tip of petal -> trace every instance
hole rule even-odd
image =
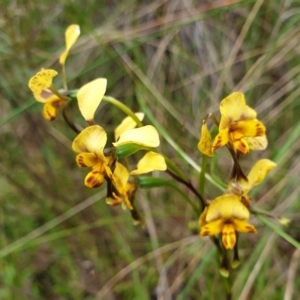
[[[105,78],[98,78],[86,84],[79,89],[77,95],[79,109],[81,113],[85,120],[89,121],[94,119],[94,115],[98,107],[101,102],[106,91],[107,83],[107,79]]]
[[[44,69],[42,70],[32,77],[30,79],[28,83],[28,86],[33,93],[36,94],[41,94],[44,89],[49,88],[52,84],[53,77],[54,77],[58,74],[55,70],[49,69]]]

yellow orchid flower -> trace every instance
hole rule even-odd
[[[43,69],[34,76],[30,78],[28,85],[30,89],[33,93],[34,98],[39,102],[44,103],[43,116],[46,120],[51,121],[55,119],[58,113],[58,108],[65,103],[68,99],[57,93],[52,83],[54,77],[58,74],[55,70],[49,69]]]
[[[136,123],[130,116],[126,116],[122,121],[116,128],[114,133],[115,137],[115,141],[117,141],[120,135],[126,131],[134,128],[138,125]],[[145,113],[141,112],[134,113],[141,122],[144,118],[144,114]]]
[[[144,227],[144,220],[143,218],[136,209],[133,203],[136,190],[137,190],[137,185],[134,183],[129,181],[130,174],[126,167],[117,161],[115,169],[113,173],[113,181],[108,182],[108,192],[107,196],[106,201],[109,205],[117,205],[122,204],[123,209],[129,208],[131,213],[133,224],[136,225],[140,224]]]
[[[75,24],[72,24],[66,29],[65,36],[66,49],[65,50],[61,55],[59,59],[60,64],[63,65],[64,65],[67,57],[72,46],[74,45],[78,38],[80,34],[80,29],[79,25]]]
[[[250,216],[249,212],[245,205],[240,201],[240,197],[236,195],[225,194],[214,199],[205,209],[201,215],[199,219],[200,231],[200,236],[215,235],[222,233],[222,240],[223,244],[226,249],[233,249],[236,243],[236,232],[253,233],[257,232],[254,226],[247,222]]]
[[[129,172],[125,166],[118,162],[117,161],[115,169],[113,173],[114,185],[116,189],[116,191],[112,191],[111,193],[112,194],[107,196],[106,202],[111,205],[117,205],[121,204],[124,209],[127,207],[132,211],[133,207],[130,200],[135,191],[137,187],[132,183],[129,182],[129,178],[130,176]]]
[[[276,167],[276,163],[268,159],[259,159],[255,164],[250,171],[247,177],[248,181],[245,180],[241,178],[238,182],[233,181],[229,182],[228,186],[228,190],[242,197],[242,200],[245,205],[248,206],[251,199],[248,195],[248,194],[253,187],[261,183],[269,172],[275,167]]]
[[[257,115],[253,109],[246,105],[245,98],[243,94],[239,92],[236,92],[231,94],[221,101],[220,107],[221,119],[219,125],[219,132],[212,143],[210,141],[210,134],[206,126],[206,122],[203,122],[202,127],[202,133],[200,141],[198,145],[199,150],[210,157],[212,152],[225,145],[229,142],[238,154],[246,154],[251,150],[264,150],[267,146],[266,129],[263,123],[256,119]]]
[[[245,154],[249,152],[249,150],[261,150],[265,149],[267,145],[267,141],[265,133],[266,131],[264,124],[256,119],[257,114],[253,109],[246,105],[245,98],[243,94],[239,92],[234,92],[221,101],[220,108],[221,118],[219,126],[219,133],[214,140],[212,147],[215,150],[230,142],[235,150],[240,154]]]
[[[103,78],[98,78],[88,83],[83,86],[78,90],[77,95],[79,109],[81,113],[85,120],[89,123],[93,123],[94,117],[94,115],[100,103],[101,102],[106,91],[107,81],[107,79]]]
[[[145,147],[152,147],[150,148],[158,147],[160,143],[159,136],[157,130],[151,125],[148,125],[138,128],[131,129],[124,132],[120,135],[118,141],[112,144],[116,147],[127,144],[136,144]]]
[[[76,158],[76,161],[79,167],[91,167],[92,171],[88,173],[85,179],[85,184],[87,187],[94,188],[99,187],[103,183],[105,179],[113,180],[112,172],[111,168],[112,168],[115,161],[112,156],[105,156],[104,152],[104,148],[106,144],[107,140],[107,135],[105,131],[101,126],[97,125],[93,125],[86,128],[76,137],[72,144],[73,151],[79,153]]]
[[[149,151],[140,159],[137,165],[137,169],[130,172],[131,175],[138,175],[147,173],[151,172],[155,170],[162,171],[166,171],[167,167],[164,157],[160,154],[155,152]]]

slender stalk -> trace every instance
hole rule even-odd
[[[240,166],[236,152],[234,150],[230,144],[227,144],[226,146],[230,153],[232,157],[234,163],[231,174],[231,179],[235,179],[237,181],[241,178],[242,178],[247,181],[248,181],[248,179],[246,175],[243,172]]]
[[[192,184],[191,182],[185,180],[180,177],[179,177],[170,170],[165,171],[173,178],[179,182],[183,184],[191,190],[197,197],[200,201],[201,205],[201,210],[202,212],[205,205],[205,202],[203,198]]]
[[[49,88],[53,94],[54,94],[58,97],[63,100],[67,100],[66,101],[70,100],[70,98],[66,96],[61,94],[55,87],[54,85],[50,85],[52,86]]]
[[[67,82],[66,73],[65,64],[62,64],[62,76],[63,86],[65,90],[68,90],[67,86]]]
[[[185,177],[186,177],[184,173],[174,164],[172,160],[171,160],[166,156],[158,152],[160,154],[164,156],[166,163],[169,169],[170,169],[183,180],[186,181]]]
[[[204,195],[205,185],[205,176],[207,164],[207,157],[206,155],[202,155],[202,161],[201,170],[199,174],[199,193],[200,195]],[[203,207],[204,209],[204,206]]]
[[[211,113],[209,114],[208,114],[206,118],[210,117],[216,126],[219,127],[219,122],[215,116],[215,115]]]
[[[143,124],[137,117],[134,112],[121,102],[118,100],[112,97],[108,96],[104,96],[102,100],[107,102],[113,105],[122,111],[127,115],[131,117],[136,123],[138,127],[142,127],[143,125]]]
[[[81,129],[76,126],[70,118],[68,114],[68,111],[70,102],[67,102],[67,103],[64,107],[62,111],[62,114],[65,121],[68,125],[75,133],[79,134],[81,131]]]

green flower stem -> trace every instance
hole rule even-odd
[[[63,86],[65,90],[68,90],[67,85],[66,73],[65,64],[62,64],[62,76]]]
[[[68,101],[70,100],[70,98],[61,94],[55,87],[54,85],[50,85],[52,86],[49,88],[52,92],[54,94],[58,97],[63,100]]]
[[[200,206],[200,211],[203,211],[205,204],[205,202],[203,198],[194,187],[191,183],[191,182],[184,180],[179,177],[171,171],[169,170],[165,171],[173,178],[179,182],[183,184],[191,190],[197,197],[200,201],[201,207]],[[199,216],[199,213],[198,214]]]
[[[202,161],[201,170],[199,174],[199,191],[200,195],[204,195],[205,183],[205,176],[207,164],[207,156],[205,155],[202,156]],[[204,206],[203,207],[204,209]]]
[[[156,152],[164,156],[166,163],[169,169],[171,170],[179,177],[184,181],[188,181],[187,180],[184,173],[174,164],[172,160],[171,160],[166,156],[158,152]]]
[[[81,131],[81,129],[76,126],[72,121],[68,114],[68,112],[69,106],[71,102],[69,100],[64,107],[62,111],[62,114],[65,121],[68,125],[75,133],[79,134]]]
[[[138,127],[142,127],[143,125],[143,124],[137,117],[133,111],[121,102],[118,100],[112,97],[108,96],[104,96],[102,100],[107,102],[113,105],[122,111],[127,115],[131,117],[136,123]]]
[[[209,116],[210,117],[216,126],[219,127],[219,122],[215,116],[215,115],[211,113],[207,115],[206,120]]]

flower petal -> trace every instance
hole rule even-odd
[[[80,167],[92,167],[99,163],[99,158],[93,153],[81,153],[77,155],[76,158],[77,165]]]
[[[83,86],[78,90],[77,95],[79,109],[82,115],[86,121],[92,121],[94,117],[95,112],[97,109],[100,103],[101,102],[106,91],[107,81],[107,79],[103,78],[98,78],[88,83]]]
[[[249,219],[250,214],[247,208],[242,204],[240,200],[241,199],[239,196],[230,194],[226,194],[216,198],[212,201],[208,207],[206,218],[206,222],[209,222],[214,221],[218,219],[225,219],[223,220],[234,218],[238,219],[243,220]]]
[[[72,144],[72,148],[74,152],[81,153],[93,153],[98,156],[101,160],[105,162],[106,160],[104,156],[103,150],[105,145],[107,141],[107,135],[105,131],[101,126],[97,125],[93,125],[86,128],[75,138]]]
[[[218,219],[216,220],[211,222],[202,227],[200,231],[200,236],[205,236],[210,235],[210,236],[219,234],[222,230],[223,226],[223,221],[222,219]]]
[[[113,173],[113,177],[115,177],[118,179],[114,181],[119,183],[122,188],[125,188],[128,181],[130,175],[126,167],[120,163],[118,161],[116,164],[116,167]]]
[[[121,134],[118,141],[112,144],[116,147],[126,144],[135,144],[140,145],[146,147],[158,147],[160,143],[159,136],[157,131],[152,125],[149,125],[138,128],[136,128],[129,130],[128,130]]]
[[[229,138],[228,133],[228,129],[230,128],[226,128],[224,129],[219,131],[218,135],[215,138],[212,146],[213,150],[213,151],[227,144]]]
[[[128,130],[135,128],[137,125],[135,121],[129,116],[127,116],[127,117],[123,119],[121,123],[119,124],[115,130],[115,141],[117,141],[117,140],[122,133]],[[140,112],[135,113],[135,114],[140,121],[142,121],[144,117],[144,113],[142,112]]]
[[[236,237],[235,230],[233,224],[229,223],[224,225],[222,229],[222,240],[223,244],[226,249],[233,249],[236,243]]]
[[[218,128],[222,129],[226,128],[229,121],[231,123],[242,120],[248,120],[255,119],[257,114],[256,113],[253,109],[246,105],[244,94],[240,92],[234,92],[220,102],[220,110],[222,117],[221,116],[220,127]]]
[[[34,97],[38,102],[45,103],[49,101],[51,101],[55,99],[60,99],[57,95],[53,94],[53,92],[48,89],[44,89],[40,94],[33,94]]]
[[[249,151],[249,147],[247,142],[245,138],[241,138],[243,139],[232,141],[233,148],[239,153],[239,154],[244,155],[248,153]]]
[[[28,85],[30,89],[33,93],[38,95],[41,94],[44,89],[48,88],[52,85],[52,81],[54,77],[58,74],[55,70],[49,69],[44,69],[42,70],[32,77],[30,79]]]
[[[241,137],[237,137],[237,139],[241,138],[242,137],[251,137],[262,136],[265,134],[266,130],[266,129],[263,123],[257,120],[250,120],[248,121],[240,121],[236,123],[231,126],[231,130],[233,133],[233,135],[237,133],[241,135]]]
[[[201,132],[201,136],[198,146],[199,151],[208,156],[211,157],[213,156],[212,145],[212,140],[211,135],[207,127],[206,120],[203,120],[202,125]]]
[[[233,224],[236,231],[246,233],[257,233],[256,228],[254,226],[243,220],[239,220],[235,219],[233,221],[232,219],[232,224]]]
[[[78,38],[80,34],[80,29],[79,25],[74,24],[72,25],[71,25],[66,29],[65,36],[66,49],[65,50],[61,55],[59,59],[60,64],[64,64],[67,57],[72,46],[74,45]]]
[[[149,150],[142,158],[138,163],[137,165],[137,169],[131,172],[130,174],[132,175],[136,175],[143,174],[151,172],[155,170],[166,171],[167,167],[164,157],[158,153],[153,152]]]
[[[266,135],[262,135],[264,136],[250,137],[245,137],[246,142],[248,143],[250,151],[251,150],[263,150],[267,148],[268,143]]]
[[[247,176],[249,184],[250,184],[252,188],[253,186],[257,185],[263,181],[268,172],[272,170],[276,165],[277,164],[268,159],[262,159],[258,161],[257,161],[250,171],[248,176]]]
[[[104,182],[104,178],[105,178],[103,173],[101,172],[96,171],[98,170],[94,170],[90,172],[89,172],[85,178],[85,186],[89,187],[90,188],[96,188],[100,186]]]
[[[66,101],[60,99],[56,96],[52,98],[54,99],[45,103],[43,108],[43,112],[42,112],[44,119],[46,119],[48,121],[53,121],[56,117],[57,116],[59,107]]]
[[[208,206],[206,206],[201,214],[199,218],[199,222],[198,220],[199,226],[200,228],[206,225],[207,224],[206,219],[207,212],[208,208]]]

